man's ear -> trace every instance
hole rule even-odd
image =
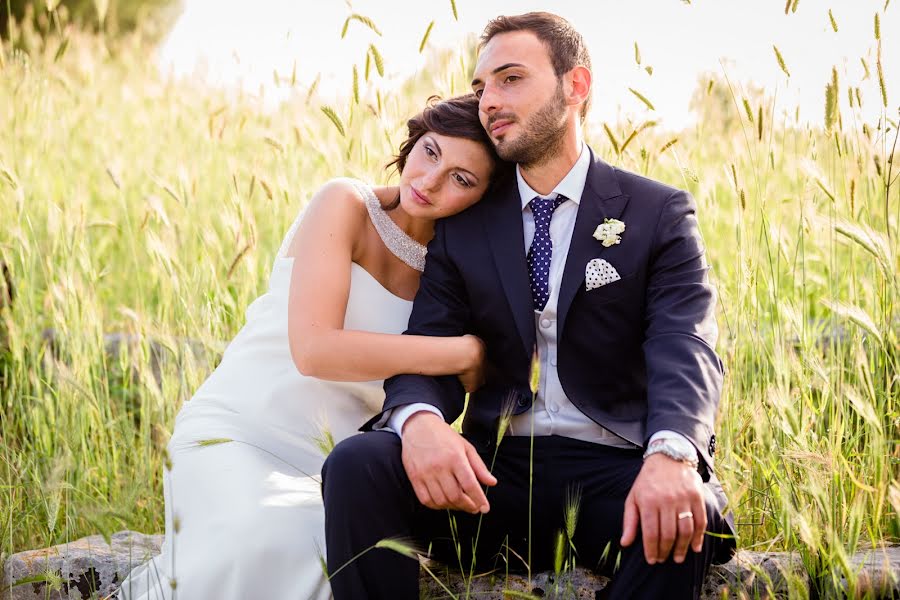
[[[569,105],[576,105],[581,104],[586,101],[590,94],[592,82],[592,76],[591,72],[587,67],[581,66],[576,66],[565,74],[566,84],[566,100]]]

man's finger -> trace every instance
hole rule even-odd
[[[650,507],[644,508],[639,506],[638,508],[640,515],[641,526],[645,557],[647,563],[652,565],[656,563],[659,549],[659,514],[656,507]]]
[[[466,456],[473,472],[478,481],[485,485],[490,486],[496,485],[497,479],[491,473],[473,446],[468,441],[465,445]]]
[[[458,469],[455,473],[459,485],[468,498],[472,500],[473,510],[468,511],[475,513],[480,512],[485,513],[489,511],[490,506],[473,470],[467,463],[465,466]]]
[[[439,482],[447,502],[445,508],[472,513],[477,511],[477,505],[469,496],[465,494],[458,481],[452,472],[440,476]]]
[[[708,521],[704,496],[701,492],[692,506],[692,511],[694,516],[693,531],[693,537],[691,541],[691,545],[694,551],[698,553],[702,551],[704,536]]]
[[[661,508],[659,511],[659,525],[660,529],[659,538],[659,544],[656,555],[657,561],[661,563],[666,561],[670,555],[677,538],[678,532],[677,517],[675,511],[670,508]]]
[[[636,505],[633,500],[633,496],[629,493],[626,499],[625,504],[623,520],[623,532],[619,542],[622,547],[628,547],[634,542],[639,522],[639,514]]]
[[[677,524],[677,539],[675,543],[673,559],[677,563],[682,563],[686,556],[690,543],[691,543],[694,530],[694,520],[692,516],[684,516],[693,513],[689,510],[683,510],[676,513]]]
[[[416,480],[411,480],[412,485],[418,500],[421,504],[427,507],[431,507],[434,504],[427,487],[423,482]]]
[[[446,499],[438,482],[432,478],[428,478],[425,482],[430,496],[432,500],[432,504],[428,508],[436,509],[440,509],[446,506]]]

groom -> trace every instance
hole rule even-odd
[[[328,565],[335,599],[418,598],[419,562],[391,549],[376,549],[351,559],[384,538],[413,540],[444,561],[465,567],[544,570],[553,566],[558,538],[580,564],[614,575],[607,593],[614,598],[697,598],[710,562],[727,560],[733,550],[732,524],[722,516],[726,500],[713,471],[714,423],[722,381],[722,365],[715,353],[715,300],[691,195],[606,164],[583,142],[582,124],[591,100],[591,63],[581,35],[566,20],[546,12],[493,19],[485,30],[472,84],[480,103],[481,120],[502,158],[518,163],[516,177],[466,212],[437,223],[407,334],[449,336],[471,333],[483,339],[490,368],[484,386],[469,398],[461,436],[449,426],[464,410],[465,392],[455,377],[398,376],[386,381],[384,412],[366,425],[367,433],[344,440],[333,451],[323,467]],[[536,395],[530,391],[532,357],[541,372]]]

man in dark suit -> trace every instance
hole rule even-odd
[[[381,539],[398,536],[428,544],[434,554],[455,564],[540,570],[552,566],[556,538],[565,527],[567,505],[577,504],[577,523],[572,540],[579,563],[614,575],[608,594],[615,598],[696,598],[710,563],[728,559],[734,549],[733,526],[722,514],[727,502],[713,471],[714,423],[722,382],[722,365],[715,353],[715,301],[691,195],[606,164],[582,141],[582,125],[591,97],[590,59],[581,37],[565,19],[544,12],[494,19],[485,30],[473,81],[483,123],[502,158],[517,163],[516,178],[469,210],[437,223],[409,324],[408,334],[450,336],[471,333],[483,339],[490,368],[484,386],[470,396],[461,436],[449,426],[464,410],[465,393],[457,378],[404,375],[387,380],[384,412],[363,427],[372,431],[345,440],[334,449],[323,468],[328,566],[337,598],[418,598],[418,562],[391,550],[380,549],[352,558]],[[536,394],[529,388],[533,359],[541,371]]]

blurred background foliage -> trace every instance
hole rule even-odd
[[[150,36],[161,37],[174,22],[183,7],[181,0],[0,0],[0,38],[9,39],[11,26],[27,23],[43,34],[56,33],[67,23],[78,25],[80,29],[100,31],[113,35],[139,30]]]

